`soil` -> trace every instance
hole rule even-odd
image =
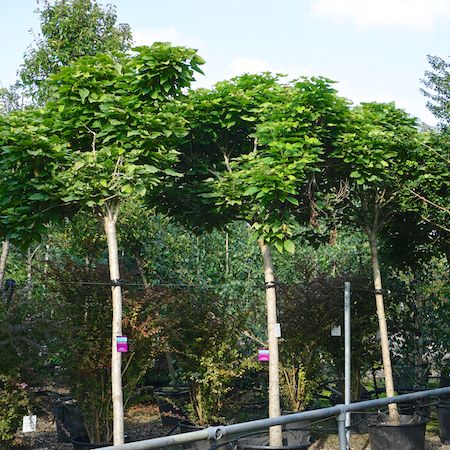
[[[52,410],[52,406],[55,396],[68,395],[62,390],[57,391],[53,390],[41,393],[42,398],[40,404],[40,408],[36,413],[37,417],[37,432],[27,433],[18,432],[15,450],[72,450],[72,445],[57,442],[56,426]],[[140,404],[129,409],[125,420],[125,431],[128,442],[143,440],[167,435],[171,430],[161,424],[157,406],[153,404]],[[336,433],[324,432],[315,432],[314,437],[314,443],[310,446],[310,450],[333,450],[338,449],[338,439]],[[450,445],[442,445],[439,439],[436,421],[432,419],[427,427],[426,450],[450,450]],[[367,434],[353,434],[351,438],[351,450],[370,450],[369,442]]]

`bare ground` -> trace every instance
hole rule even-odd
[[[56,425],[50,408],[43,408],[38,414],[37,431],[30,433],[25,433],[19,432],[16,441],[17,446],[15,450],[72,450],[72,445],[57,442]],[[125,430],[129,442],[148,439],[165,435],[171,430],[166,427],[163,427],[159,419],[159,415],[157,407],[151,404],[133,406],[128,413],[125,422]],[[323,433],[315,434],[315,441],[310,447],[311,450],[325,450],[338,449],[338,441],[336,433]],[[427,427],[426,444],[426,450],[450,450],[450,445],[442,445],[440,442],[436,422],[432,420]],[[370,450],[369,442],[367,434],[354,434],[351,438],[351,446],[352,450]]]

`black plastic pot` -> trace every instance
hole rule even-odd
[[[63,443],[70,443],[72,438],[80,436],[87,436],[87,433],[83,423],[83,417],[80,408],[71,400],[63,401],[54,408],[55,419],[57,432],[57,441]]]
[[[311,441],[310,424],[310,420],[304,420],[298,422],[286,424],[282,426],[283,434],[283,444],[288,446],[295,445],[310,445]],[[283,411],[283,415],[293,414],[295,412],[289,411]]]
[[[228,448],[226,444],[221,445],[220,442],[214,441],[208,441],[202,440],[200,441],[182,444],[181,448],[186,449],[207,450],[211,448],[218,450],[225,450]],[[180,422],[178,425],[179,433],[186,433],[194,431],[202,430],[204,427],[197,426],[187,422]]]
[[[445,375],[441,374],[439,379],[440,383],[439,382],[440,387],[450,387],[450,377]]]
[[[350,425],[350,429],[352,433],[359,434],[368,434],[368,422],[372,420],[372,418],[379,415],[379,413],[367,412],[356,412],[358,413],[353,412],[350,417],[351,418]]]
[[[415,402],[401,403],[397,403],[399,413],[403,415],[413,416],[415,415],[419,415],[425,418],[429,418],[431,412],[430,405],[424,404],[423,400],[413,401]]]
[[[443,374],[441,374],[439,380],[439,387],[450,387],[450,377]],[[446,402],[449,402],[450,400],[450,394],[443,396],[440,398]]]
[[[427,420],[420,416],[401,415],[400,416],[400,424],[392,424],[387,422],[388,415],[379,416],[368,423],[369,429],[369,440],[371,450],[401,449],[402,450],[423,450],[425,447],[425,430]]]
[[[442,444],[450,444],[450,402],[444,402],[437,405],[437,413],[439,424],[440,435],[440,439]]]
[[[306,444],[275,446],[269,446],[268,441],[269,440],[268,435],[264,437],[254,438],[243,438],[238,440],[237,443],[238,449],[268,450],[300,450],[309,448],[310,444]],[[262,441],[265,442],[265,445],[257,443]]]
[[[103,443],[96,444],[90,443],[90,442],[89,438],[85,436],[80,436],[71,440],[73,447],[74,450],[88,450],[101,448],[112,445],[113,444]]]
[[[311,444],[310,439],[309,431],[301,428],[301,425],[293,424],[299,427],[291,430],[285,430],[283,426],[283,446],[271,447],[269,444],[269,434],[267,433],[238,439],[237,444],[238,449],[280,449],[290,450],[301,449],[308,449]]]
[[[189,401],[189,390],[185,388],[177,388],[172,387],[168,388],[162,388],[154,391],[160,413],[162,425],[170,427],[174,427],[181,421],[186,420],[186,414],[184,413],[182,405]]]

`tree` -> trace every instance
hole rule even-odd
[[[399,210],[398,198],[417,167],[417,155],[420,144],[420,139],[415,120],[410,117],[403,111],[398,109],[392,104],[365,103],[353,109],[351,119],[348,123],[347,131],[342,137],[340,144],[332,155],[338,161],[336,167],[342,177],[348,177],[350,191],[346,201],[349,207],[345,214],[352,224],[366,232],[370,248],[375,296],[380,332],[382,354],[387,396],[394,396],[394,389],[385,312],[382,280],[378,252],[378,241],[380,232]],[[389,409],[390,419],[398,422],[398,412],[395,404],[390,404]]]
[[[441,126],[445,128],[450,124],[450,63],[444,59],[437,56],[428,55],[428,61],[431,67],[431,70],[425,71],[425,77],[422,82],[426,89],[421,89],[422,92],[429,100],[427,104],[428,109],[433,113],[440,122]]]
[[[156,42],[151,48],[139,46],[134,54],[101,55],[80,58],[54,75],[51,81],[53,99],[43,113],[43,123],[51,126],[50,137],[40,135],[40,139],[53,144],[32,156],[40,164],[45,164],[44,171],[32,173],[31,178],[16,180],[32,192],[31,199],[45,203],[47,212],[60,205],[75,210],[91,209],[101,217],[108,243],[110,275],[113,304],[112,350],[112,380],[114,427],[114,444],[123,443],[123,410],[121,376],[121,355],[116,349],[116,336],[122,335],[121,320],[122,302],[116,231],[121,201],[132,196],[142,196],[167,178],[180,175],[171,168],[177,159],[176,147],[180,138],[185,135],[185,123],[178,113],[177,104],[184,88],[188,87],[193,78],[194,71],[200,71],[199,66],[203,62],[194,50]],[[17,184],[7,187],[3,198],[11,209],[11,217],[23,209],[25,200]],[[10,147],[6,163],[12,171],[27,165],[30,155],[17,147]],[[37,128],[30,133],[30,139],[36,139]]]
[[[9,113],[15,110],[20,109],[20,97],[17,89],[14,86],[9,89],[4,88],[0,88],[0,115],[4,115]],[[6,268],[6,263],[10,247],[10,241],[6,238],[2,244],[2,249],[0,257],[0,295],[3,291],[3,280]]]
[[[411,211],[416,215],[416,219],[413,223],[416,229],[415,234],[419,236],[418,230],[424,229],[428,236],[428,241],[432,240],[434,249],[438,249],[446,255],[448,264],[450,261],[450,227],[448,226],[450,218],[450,210],[448,206],[450,202],[450,136],[448,128],[437,131],[432,131],[424,135],[424,139],[417,160],[417,169],[413,177],[409,181],[402,198],[402,210]]]
[[[129,50],[132,40],[130,28],[128,24],[117,24],[117,16],[114,7],[110,5],[104,6],[99,5],[96,0],[58,0],[52,4],[49,0],[43,0],[43,7],[38,7],[37,11],[40,17],[41,34],[35,37],[34,46],[29,48],[24,57],[24,61],[19,71],[21,83],[35,102],[42,105],[49,97],[49,76],[58,71],[62,66],[66,66],[78,58],[84,56],[93,56],[99,53]]]
[[[296,229],[296,218],[302,216],[302,210],[310,211],[307,192],[316,172],[320,170],[321,157],[330,152],[332,144],[346,111],[346,101],[337,97],[330,81],[322,78],[298,80],[281,87],[257,118],[256,132],[249,137],[254,137],[254,150],[231,160],[227,171],[211,181],[212,191],[208,196],[215,198],[217,207],[233,216],[246,220],[250,227],[254,239],[258,242],[263,259],[266,291],[268,342],[270,356],[269,369],[269,417],[280,416],[278,349],[275,278],[270,246],[274,245],[279,252],[295,253],[295,246],[291,239]],[[270,446],[282,446],[281,427],[270,427]]]
[[[213,175],[219,178],[232,171],[231,158],[251,152],[254,146],[252,135],[261,119],[262,113],[273,105],[283,90],[276,77],[269,74],[245,75],[230,80],[218,83],[210,90],[203,89],[190,93],[186,106],[185,113],[190,126],[190,132],[186,139],[179,166],[185,175],[174,183],[160,195],[159,203],[163,205],[169,213],[196,229],[203,229],[211,227],[219,227],[234,220],[245,218],[239,212],[238,202],[218,210],[215,205],[216,195],[212,186],[206,182]],[[279,398],[269,408],[271,417],[279,414]],[[271,375],[272,386],[270,395],[278,398],[278,384]],[[272,366],[277,366],[275,350],[273,349]],[[278,404],[278,412],[273,413],[273,408]],[[276,441],[281,442],[281,434]],[[281,427],[275,427],[278,431]]]

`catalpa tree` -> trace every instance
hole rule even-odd
[[[266,292],[268,344],[270,354],[269,367],[269,417],[280,416],[279,381],[279,369],[275,277],[271,253],[272,244],[279,251],[293,253],[295,248],[292,238],[296,231],[299,219],[307,217],[310,206],[307,192],[317,175],[323,171],[322,163],[331,152],[347,113],[346,102],[337,96],[329,80],[320,78],[298,80],[288,84],[272,87],[264,108],[254,110],[259,113],[245,119],[255,123],[247,138],[253,142],[253,151],[238,154],[227,163],[224,170],[205,182],[210,191],[201,195],[207,198],[214,199],[216,206],[222,214],[231,218],[245,220],[260,248],[263,261]],[[282,446],[281,427],[270,427],[270,446]]]
[[[156,42],[152,47],[139,47],[131,54],[104,54],[82,58],[62,69],[51,79],[52,99],[47,105],[35,133],[43,136],[40,132],[48,126],[51,144],[35,157],[42,162],[54,155],[49,169],[21,180],[31,191],[32,200],[47,204],[48,210],[60,205],[61,212],[68,208],[75,210],[90,210],[101,217],[108,243],[113,312],[112,343],[112,370],[113,435],[115,445],[123,443],[123,409],[121,371],[121,354],[116,349],[116,337],[122,335],[122,295],[116,235],[116,226],[122,200],[135,196],[142,196],[169,178],[181,176],[171,168],[177,162],[179,139],[186,134],[185,120],[180,116],[178,103],[184,88],[188,87],[203,61],[194,50]],[[12,168],[26,165],[31,156],[20,147],[9,148],[8,159]],[[10,198],[21,191],[16,185],[6,189]],[[19,210],[27,200],[23,198],[11,213]]]

